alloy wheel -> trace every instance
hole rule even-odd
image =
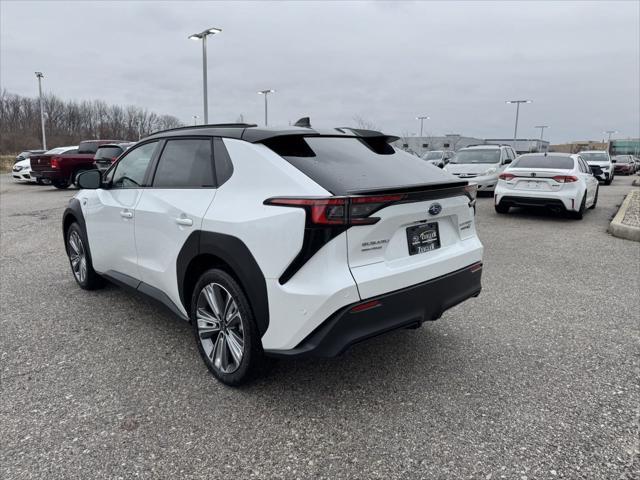
[[[76,231],[72,231],[69,236],[68,242],[69,250],[69,256],[73,273],[76,279],[79,283],[83,283],[87,277],[87,262],[85,249],[81,237]]]
[[[228,290],[218,283],[210,283],[200,291],[197,302],[196,316],[198,336],[205,354],[216,369],[226,374],[235,372],[239,367],[244,355],[244,345],[245,341],[243,321],[236,301]]]

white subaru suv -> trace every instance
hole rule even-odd
[[[480,293],[483,248],[476,234],[474,219],[475,187],[389,145],[398,138],[377,132],[344,128],[321,130],[306,128],[267,129],[245,124],[224,124],[173,129],[153,134],[133,146],[104,174],[92,169],[77,178],[82,189],[71,201],[62,218],[65,244],[74,278],[83,289],[95,289],[106,279],[149,295],[192,324],[199,351],[212,374],[224,383],[237,386],[261,370],[267,357],[335,356],[357,342],[392,330],[419,326],[422,322],[439,318],[445,310]]]

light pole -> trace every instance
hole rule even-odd
[[[420,120],[420,152],[422,155],[423,147],[423,143],[422,139],[423,133],[423,123],[425,119],[430,119],[430,117],[425,115],[421,115],[416,117],[416,120]]]
[[[256,92],[259,94],[264,95],[264,107],[265,123],[265,127],[268,126],[268,103],[267,98],[269,93],[275,93],[275,90],[271,89],[265,89],[267,90],[263,90]]]
[[[39,92],[39,98],[40,110],[41,122],[42,140],[43,150],[47,150],[46,141],[45,127],[44,110],[41,81],[44,76],[42,72],[34,72],[38,80]]]
[[[517,105],[515,121],[514,137],[513,144],[513,149],[516,150],[517,129],[518,127],[519,110],[520,104],[525,103],[532,103],[532,101],[530,100],[509,100],[504,103],[511,104],[515,104]]]
[[[194,121],[194,126],[198,125],[197,124],[197,119],[200,117],[197,115],[192,115],[192,117]]]
[[[207,61],[206,44],[207,36],[223,32],[220,28],[216,28],[212,27],[202,32],[190,35],[188,38],[192,40],[202,40],[203,68],[203,93],[204,115],[204,124],[208,124],[208,103],[207,80]]]
[[[544,130],[545,128],[549,128],[549,126],[545,125],[540,125],[538,126],[533,127],[539,129],[540,129],[540,138],[541,142],[543,140],[543,136]]]

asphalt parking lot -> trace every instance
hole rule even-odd
[[[227,388],[211,377],[198,355],[190,327],[154,303],[113,286],[94,292],[82,291],[73,280],[64,252],[60,229],[61,212],[74,191],[14,183],[7,175],[1,175],[0,348],[1,380],[0,477],[8,479],[37,478],[332,478],[525,479],[572,478],[597,479],[640,478],[638,447],[640,391],[640,244],[608,236],[605,229],[631,185],[631,177],[617,177],[612,186],[600,186],[599,204],[581,222],[531,210],[498,217],[489,198],[478,199],[478,231],[486,249],[482,294],[418,329],[401,331],[363,343],[336,359],[278,362],[269,376],[241,389]]]

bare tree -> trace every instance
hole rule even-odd
[[[353,120],[358,128],[360,129],[367,130],[380,130],[378,126],[373,122],[358,115],[357,115],[353,117]]]

